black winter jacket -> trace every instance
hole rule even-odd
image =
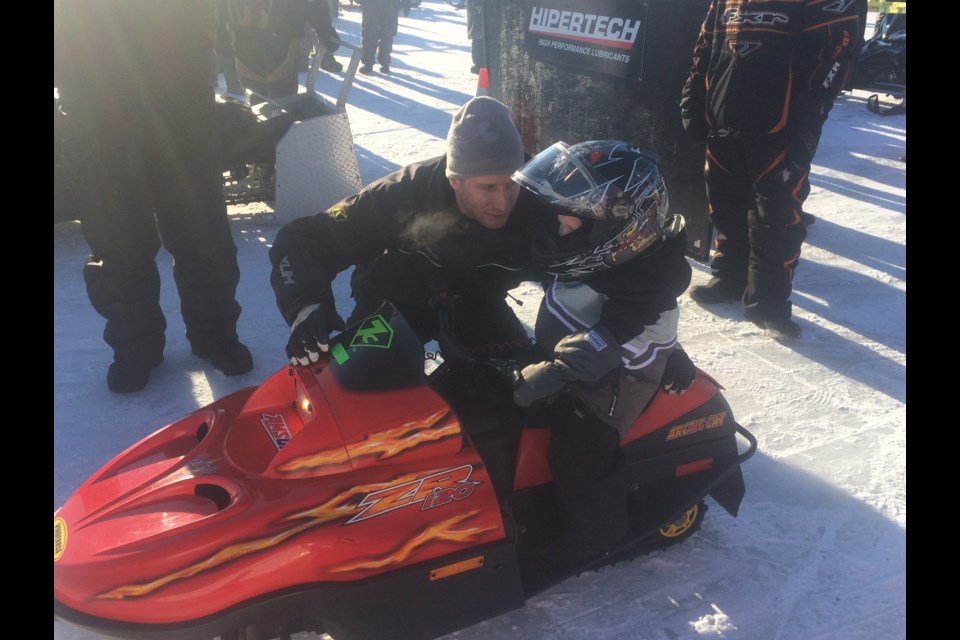
[[[537,317],[536,344],[548,354],[548,360],[525,367],[522,371],[528,401],[542,399],[568,386],[590,408],[596,417],[614,427],[624,436],[659,388],[666,360],[676,346],[679,314],[677,300],[690,284],[691,269],[685,258],[686,234],[682,233],[661,243],[652,254],[629,261],[579,281],[556,281],[544,283],[545,294]]]
[[[536,278],[529,264],[531,240],[547,209],[523,188],[505,227],[491,231],[463,215],[456,204],[455,194],[445,175],[445,156],[407,166],[376,181],[317,216],[294,220],[281,229],[269,254],[273,267],[271,279],[279,309],[289,325],[303,307],[313,304],[333,305],[331,283],[337,274],[357,264],[352,279],[353,293],[359,304],[367,306],[389,298],[405,314],[425,314],[437,283],[444,283],[450,292],[484,303],[504,305],[505,293],[525,280]]]
[[[682,92],[681,113],[685,128],[695,138],[705,138],[708,130],[717,135],[755,134],[768,135],[796,129],[801,133],[811,124],[820,125],[833,101],[843,87],[861,46],[866,12],[866,0],[712,0],[694,50],[692,67]]]

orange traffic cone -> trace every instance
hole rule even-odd
[[[488,70],[486,67],[481,67],[479,71],[477,88],[475,96],[490,96],[490,84]]]

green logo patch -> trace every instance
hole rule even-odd
[[[391,346],[394,333],[392,328],[380,314],[366,319],[363,323],[357,330],[350,343],[349,347],[373,347],[387,349]]]
[[[342,344],[335,344],[331,350],[331,352],[336,362],[341,365],[349,359],[349,355],[345,349]]]

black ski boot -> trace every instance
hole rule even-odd
[[[799,338],[801,334],[801,327],[790,318],[769,318],[745,312],[745,318],[761,328],[767,336],[781,342],[785,342],[795,340]]]

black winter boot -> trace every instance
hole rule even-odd
[[[148,383],[151,369],[163,363],[163,355],[147,360],[123,357],[117,358],[109,367],[107,377],[107,384],[110,391],[116,393],[133,393],[142,390]]]
[[[707,284],[692,288],[689,293],[691,299],[700,304],[714,304],[738,301],[742,299],[746,286],[743,282],[727,278],[713,277]]]
[[[781,318],[777,319],[767,318],[753,318],[747,313],[746,318],[762,329],[767,336],[781,342],[795,340],[799,338],[801,334],[801,327],[795,322],[789,318]]]
[[[221,345],[197,346],[192,346],[192,353],[199,358],[211,361],[214,367],[228,376],[242,375],[250,371],[253,366],[252,356],[248,348],[237,339]]]
[[[326,71],[331,72],[338,73],[343,71],[343,66],[340,62],[336,60],[332,53],[326,52],[321,59],[320,68]]]

